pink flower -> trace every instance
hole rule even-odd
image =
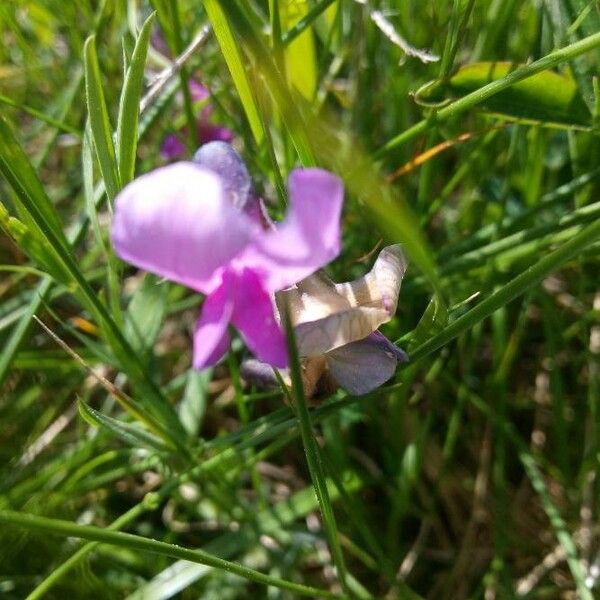
[[[230,323],[236,327],[250,349],[260,359],[279,368],[287,364],[285,340],[275,314],[272,295],[306,277],[336,257],[340,250],[340,216],[343,200],[343,186],[340,180],[329,172],[315,168],[293,170],[288,181],[290,205],[286,218],[274,228],[265,230],[257,217],[257,201],[245,165],[232,147],[222,142],[213,142],[200,148],[193,162],[181,162],[155,170],[138,178],[123,189],[117,197],[111,236],[116,253],[127,262],[205,294],[206,298],[194,332],[194,367],[200,369],[215,363],[227,352],[229,345],[228,327]]]
[[[198,138],[201,144],[203,144],[213,141],[218,141],[231,142],[233,139],[233,133],[230,129],[211,123],[211,116],[214,108],[209,104],[206,104],[201,110],[197,120],[197,126]],[[182,158],[186,155],[187,149],[178,134],[173,133],[166,136],[161,146],[160,151],[161,156],[166,160],[173,160]],[[194,103],[206,101],[210,98],[210,93],[208,89],[200,83],[194,80],[189,80],[189,87],[191,98]],[[186,130],[184,126],[179,133],[186,136]]]

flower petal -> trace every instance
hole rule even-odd
[[[244,263],[260,271],[267,290],[273,292],[283,289],[308,276],[335,258],[340,252],[340,218],[343,201],[343,185],[340,179],[325,170],[315,168],[294,170],[289,177],[288,184],[290,207],[285,219],[272,231],[256,239],[254,244],[250,245],[243,254]]]
[[[196,324],[193,339],[193,368],[200,370],[217,362],[224,356],[228,349],[230,340],[227,328],[233,312],[233,296],[225,283],[205,299],[199,319]]]
[[[221,141],[212,141],[202,145],[194,155],[193,161],[215,173],[220,177],[223,183],[224,190],[229,197],[232,204],[239,210],[244,210],[253,195],[252,182],[246,167],[240,156],[231,145]]]
[[[267,363],[254,358],[246,358],[241,362],[240,369],[240,375],[245,381],[253,385],[264,388],[277,388],[279,384],[272,366]]]
[[[327,358],[330,372],[339,385],[349,393],[355,395],[365,394],[380,386],[392,377],[399,361],[399,355],[406,357],[402,350],[396,347],[378,331],[366,338],[341,347],[327,354]]]
[[[229,128],[210,123],[206,114],[202,114],[198,122],[197,128],[199,139],[202,143],[208,143],[214,141],[232,142],[234,136],[233,132]]]
[[[210,171],[192,163],[182,162],[158,169],[138,178],[124,188],[117,198],[111,235],[116,252],[121,258],[141,268],[200,291],[209,293],[215,286],[215,271],[227,263],[240,252],[248,242],[251,229],[250,221],[233,207],[223,190],[223,185],[219,177]]]
[[[269,295],[264,289],[258,276],[249,269],[245,269],[237,276],[235,305],[231,321],[240,332],[250,350],[261,360],[279,368],[287,367],[287,352],[284,337],[280,327],[275,318],[273,303]]]
[[[209,90],[201,83],[193,79],[189,79],[188,86],[189,90],[191,99],[195,103],[205,100],[209,98],[210,94]]]
[[[395,314],[402,280],[407,268],[407,262],[400,243],[383,248],[379,254],[371,271],[363,277],[351,282],[335,284],[336,293],[347,299],[351,306],[376,307],[384,309],[390,318]]]
[[[364,307],[357,307],[335,313],[321,319],[298,324],[294,328],[299,353],[301,357],[317,356],[362,339],[374,332],[381,323],[389,319],[387,312],[380,308]]]
[[[160,154],[163,159],[168,160],[174,160],[185,155],[187,148],[176,134],[168,134],[164,139],[160,149]]]
[[[383,248],[371,271],[360,279],[347,283],[335,284],[322,272],[315,273],[291,287],[274,294],[280,315],[285,315],[285,304],[288,304],[291,321],[295,329],[300,356],[315,356],[364,338],[376,331],[379,326],[392,318],[396,310],[400,286],[407,264],[399,244]]]

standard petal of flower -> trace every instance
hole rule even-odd
[[[205,299],[199,319],[196,324],[193,339],[193,368],[200,370],[215,363],[224,356],[228,349],[230,340],[227,328],[233,312],[233,298],[227,286],[223,285]]]
[[[215,272],[239,253],[248,242],[251,228],[249,219],[234,208],[224,192],[220,178],[210,171],[192,163],[178,163],[156,170],[133,181],[117,196],[111,236],[116,252],[123,259],[139,267],[202,292],[210,292],[215,284]]]
[[[232,322],[239,331],[250,350],[261,360],[279,368],[287,367],[287,354],[284,336],[279,325],[275,319],[273,303],[269,295],[264,289],[258,276],[250,270],[246,269],[238,277],[236,284],[236,292],[235,305],[232,317]]]
[[[314,168],[293,170],[288,181],[290,207],[284,221],[277,225],[276,229],[257,239],[244,253],[244,261],[262,272],[264,281],[269,291],[278,291],[308,276],[335,258],[340,252],[340,218],[343,201],[343,185],[340,179],[325,170]]]
[[[364,339],[346,345],[328,353],[327,357],[330,373],[341,387],[351,394],[356,395],[366,394],[380,386],[392,377],[396,369],[399,360],[397,352],[390,347],[396,348],[386,338],[377,332]],[[401,349],[395,349],[405,356]]]

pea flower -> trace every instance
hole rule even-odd
[[[323,386],[330,391],[332,385],[339,385],[351,394],[360,395],[373,390],[392,377],[399,362],[407,362],[408,356],[378,331],[378,327],[392,318],[396,311],[401,282],[406,270],[407,264],[400,245],[391,245],[381,251],[371,271],[353,282],[335,284],[321,270],[287,289],[277,292],[275,296],[281,315],[286,314],[285,303],[294,329],[300,357],[305,391],[309,397],[318,392]],[[271,368],[255,359],[243,362],[242,371],[246,378],[262,385],[268,385],[274,381]]]
[[[212,142],[201,147],[191,162],[180,162],[160,168],[138,178],[124,188],[116,199],[111,236],[116,253],[127,262],[207,295],[195,328],[193,343],[193,365],[198,370],[215,363],[229,350],[229,323],[235,326],[250,349],[259,359],[277,367],[285,367],[287,360],[284,338],[275,314],[273,294],[305,278],[337,256],[340,249],[340,216],[343,200],[343,185],[335,175],[318,168],[292,170],[288,180],[289,208],[284,221],[266,229],[261,218],[260,204],[253,190],[251,180],[243,161],[231,146],[223,142]]]
[[[203,85],[195,80],[190,80],[189,85],[190,95],[194,104],[201,102],[207,102],[201,109],[197,121],[197,128],[198,138],[201,144],[203,144],[213,141],[218,141],[231,142],[233,138],[233,132],[229,129],[213,123],[211,119],[213,107],[208,101],[210,97],[210,91]],[[180,159],[186,155],[187,149],[185,145],[177,134],[171,133],[166,136],[161,146],[160,151],[161,156],[166,160],[173,160]],[[186,130],[184,126],[180,131],[181,134],[186,134]]]

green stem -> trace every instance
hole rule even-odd
[[[307,461],[313,485],[322,514],[324,527],[328,537],[334,562],[340,582],[345,592],[351,595],[347,581],[347,573],[343,555],[338,535],[334,512],[327,487],[321,455],[313,430],[302,380],[300,362],[293,329],[288,313],[284,318],[287,348],[290,363],[289,367],[294,398],[294,405]]]
[[[379,158],[401,145],[415,138],[426,131],[434,124],[443,122],[483,102],[492,96],[510,87],[515,84],[540,72],[554,67],[561,63],[592,50],[600,45],[600,33],[596,33],[570,45],[552,52],[540,59],[528,65],[517,68],[503,78],[494,81],[438,110],[434,122],[426,119],[419,122],[392,139],[376,152],[375,157]]]
[[[331,592],[276,578],[246,567],[240,564],[222,559],[198,549],[194,550],[132,534],[89,526],[77,525],[68,521],[49,518],[7,510],[0,510],[0,522],[8,524],[47,532],[53,534],[80,538],[127,548],[145,551],[168,557],[185,560],[223,570],[261,584],[272,586],[290,591],[300,595],[316,598],[340,598],[340,596]]]

